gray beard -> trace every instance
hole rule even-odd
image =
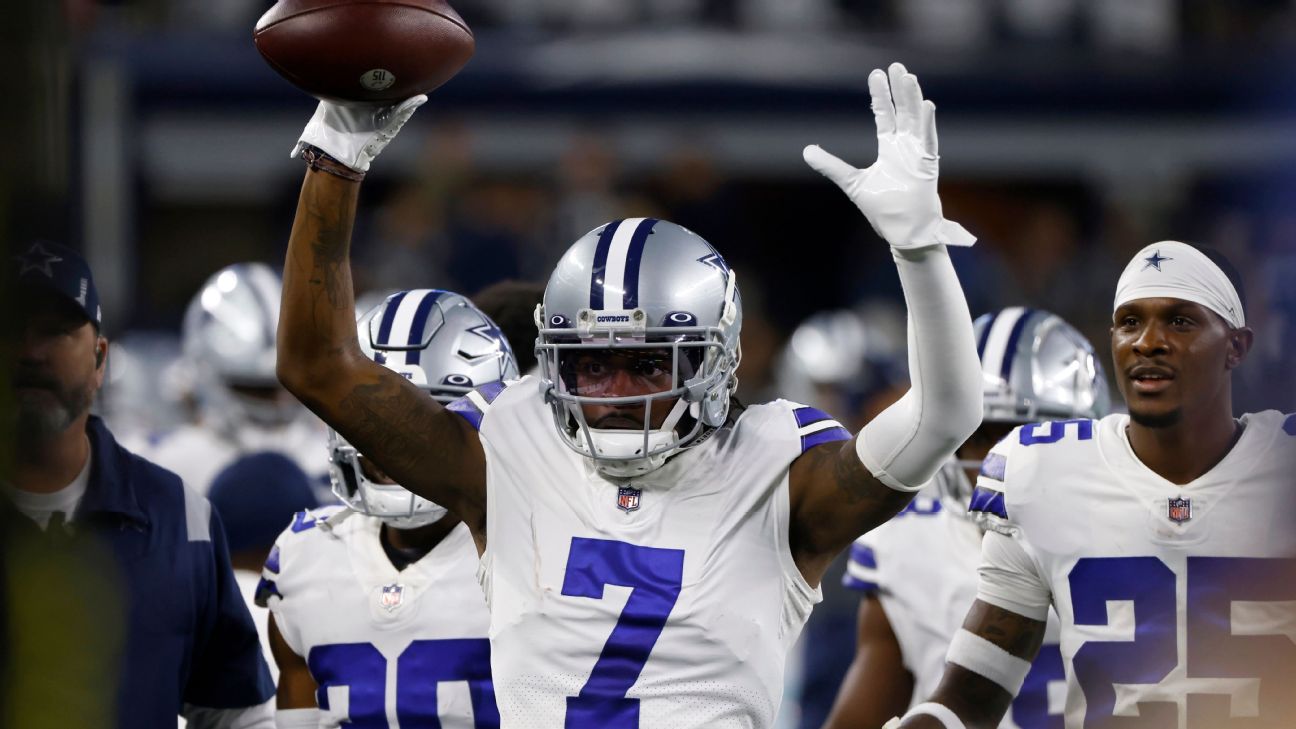
[[[31,442],[43,441],[65,432],[74,422],[88,411],[92,402],[94,391],[92,387],[88,385],[79,388],[48,390],[55,402],[51,403],[49,397],[31,398],[18,397],[15,404],[17,433],[20,440]]]

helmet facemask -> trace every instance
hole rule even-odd
[[[740,359],[735,333],[724,326],[682,326],[634,327],[634,323],[648,320],[645,312],[637,309],[617,316],[585,309],[579,312],[576,327],[541,327],[537,353],[557,428],[565,444],[594,461],[599,471],[614,478],[634,478],[660,468],[669,456],[696,443],[703,433],[724,424],[728,415],[729,395],[736,386],[734,374]],[[587,420],[585,406],[642,406],[626,414],[627,419],[643,419],[640,427],[601,428]],[[599,327],[594,321],[601,318],[625,319],[630,325]],[[676,320],[691,324],[695,319],[681,315]],[[634,394],[617,394],[616,389],[631,390]],[[539,308],[536,317],[543,322],[543,308]]]
[[[339,434],[329,428],[328,435],[330,485],[335,495],[356,512],[379,518],[393,528],[405,530],[418,528],[437,522],[447,514],[446,509],[407,490],[384,476]]]

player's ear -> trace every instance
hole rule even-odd
[[[1254,342],[1254,331],[1248,327],[1240,327],[1229,330],[1226,353],[1226,369],[1232,370],[1244,361]]]
[[[96,385],[102,387],[105,378],[107,357],[109,345],[107,338],[97,335],[95,343],[95,369]]]

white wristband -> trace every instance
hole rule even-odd
[[[962,667],[987,679],[1000,686],[1012,696],[1016,696],[1031,668],[1030,662],[1011,654],[997,645],[965,629],[960,629],[951,642],[947,655],[948,662]]]
[[[947,729],[966,729],[965,723],[949,708],[939,703],[933,702],[926,702],[914,706],[905,714],[904,718],[924,714],[932,717],[939,721]]]
[[[320,711],[316,708],[300,708],[296,709],[282,709],[275,712],[275,723],[276,729],[319,729]]]

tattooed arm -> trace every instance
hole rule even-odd
[[[961,666],[947,662],[943,677],[934,694],[926,700],[949,707],[962,721],[968,729],[993,729],[997,727],[1010,706],[1013,696],[998,684]],[[1034,660],[1044,638],[1046,623],[976,600],[963,623],[963,628],[998,646],[1013,656],[1029,662]],[[941,729],[944,725],[929,715],[917,715],[906,719],[901,725],[905,729]]]
[[[484,542],[485,508],[485,457],[476,433],[464,419],[446,410],[402,376],[366,358],[359,348],[349,256],[351,231],[356,212],[360,183],[310,168],[303,185],[287,251],[277,347],[277,374],[287,389],[402,486],[455,512],[469,525],[481,546]]]
[[[892,489],[872,476],[864,466],[855,450],[855,439],[819,445],[809,449],[793,462],[789,475],[791,511],[789,539],[794,559],[803,575],[813,585],[817,585],[836,555],[858,537],[891,518],[909,503],[914,493]]]

